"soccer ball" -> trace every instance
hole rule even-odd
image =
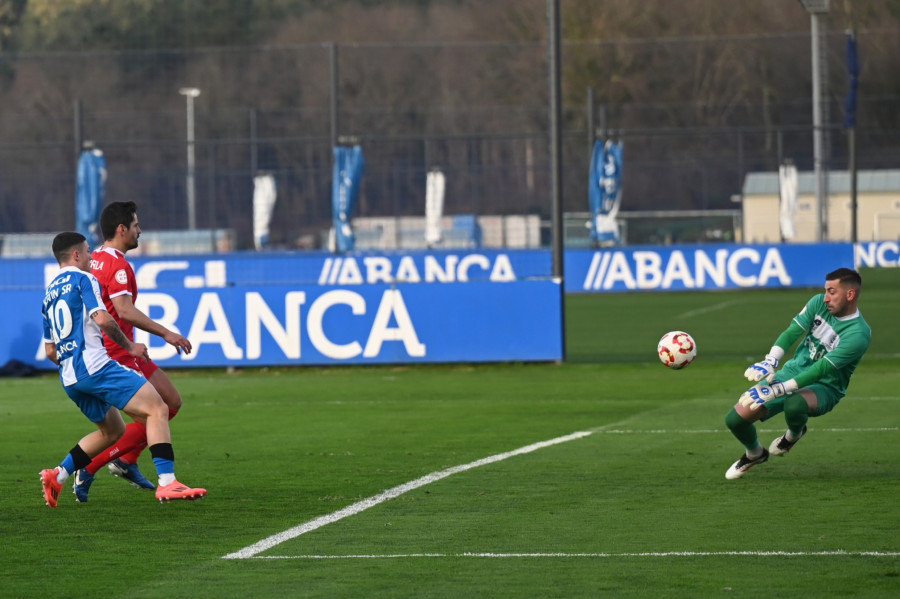
[[[658,343],[658,355],[661,362],[670,369],[681,369],[693,362],[697,354],[697,349],[695,341],[688,333],[681,331],[672,331],[665,334]]]

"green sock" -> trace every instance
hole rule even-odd
[[[755,451],[759,446],[758,436],[756,428],[752,422],[746,420],[738,414],[734,408],[725,417],[725,422],[732,433],[744,446],[749,451]]]

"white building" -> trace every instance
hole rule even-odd
[[[860,170],[857,174],[857,242],[900,240],[900,170]],[[742,201],[743,241],[749,243],[781,243],[779,176],[777,172],[749,173],[745,178]],[[848,171],[833,171],[828,174],[827,241],[850,241],[852,217],[851,206],[851,181]],[[815,174],[811,172],[799,172],[797,179],[797,197],[794,223],[796,234],[792,242],[818,242],[818,209],[815,193]]]

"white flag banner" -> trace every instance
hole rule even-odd
[[[437,244],[442,240],[441,221],[443,214],[443,210],[445,187],[445,175],[438,169],[433,169],[427,174],[426,185],[425,228],[424,236],[428,246],[432,246]]]
[[[783,240],[788,241],[792,240],[795,236],[795,217],[797,202],[797,196],[798,176],[796,167],[791,163],[781,165],[779,170],[780,212],[780,219],[781,235]]]
[[[253,215],[253,223],[254,243],[257,251],[269,245],[269,231],[271,218],[277,196],[275,180],[271,173],[254,176]]]

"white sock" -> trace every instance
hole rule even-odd
[[[159,474],[158,482],[159,486],[166,486],[170,484],[176,480],[174,473]]]
[[[59,467],[57,471],[57,482],[61,484],[65,483],[71,474],[63,468]]]
[[[763,453],[763,448],[760,444],[753,450],[746,450],[746,454],[748,458],[753,459],[759,458]]]
[[[785,435],[785,437],[788,441],[793,443],[799,439],[799,436],[793,434],[791,430],[789,429],[788,429]]]

